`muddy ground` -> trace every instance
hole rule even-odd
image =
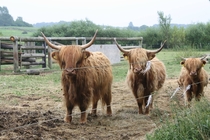
[[[161,121],[170,116],[171,112],[170,104],[178,100],[182,104],[184,103],[182,93],[180,90],[171,100],[170,97],[178,86],[175,78],[173,79],[167,79],[163,87],[159,92],[155,94],[154,107],[149,115],[138,115],[138,107],[133,95],[127,87],[125,82],[113,83],[112,90],[113,99],[112,100],[112,105],[113,115],[109,117],[105,115],[105,109],[99,107],[98,113],[97,117],[88,116],[88,123],[84,125],[79,124],[80,114],[79,109],[75,107],[72,123],[70,124],[63,121],[65,110],[62,99],[62,92],[57,92],[50,90],[44,95],[37,95],[33,94],[22,96],[16,96],[13,94],[2,95],[0,98],[3,103],[0,103],[0,139],[20,140],[25,139],[45,139],[80,140],[84,140],[88,139],[95,140],[120,140],[135,140],[137,139],[142,140],[146,138],[146,134],[150,134],[156,129],[161,126]],[[210,85],[205,89],[206,93],[206,97],[210,100]],[[53,88],[60,88],[60,86]],[[90,107],[88,111],[90,112]],[[53,96],[53,98],[49,98]]]

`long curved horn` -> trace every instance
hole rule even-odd
[[[149,50],[149,52],[151,52],[151,53],[157,53],[160,52],[163,48],[166,41],[166,39],[163,44],[161,43],[162,44],[161,47],[158,49],[153,51],[152,50]],[[148,51],[148,50],[147,51]]]
[[[93,37],[90,42],[81,46],[82,49],[85,49],[89,47],[93,44],[97,34],[98,30],[99,29],[97,29]]]
[[[60,50],[61,46],[57,46],[51,43],[45,36],[41,31],[42,36],[43,36],[46,43],[53,49]]]
[[[120,46],[117,42],[115,37],[114,40],[119,50],[124,53],[129,53],[130,51],[131,50],[126,50],[120,47]]]
[[[184,61],[187,59],[185,58],[180,56],[181,60]]]

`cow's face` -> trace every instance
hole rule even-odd
[[[143,72],[146,68],[147,62],[151,60],[155,57],[155,54],[154,53],[150,53],[145,50],[146,49],[141,48],[137,48],[135,49],[131,49],[129,53],[124,53],[124,57],[127,57],[128,61],[129,61],[130,67],[133,72],[138,74],[139,73],[143,73]]]
[[[181,65],[183,65],[186,69],[188,72],[190,76],[195,77],[199,74],[202,68],[206,63],[206,61],[200,58],[186,58],[188,59],[183,59],[185,60],[181,61]]]
[[[43,33],[42,32],[42,37],[43,35],[45,41],[48,45],[50,47],[53,49],[58,50],[51,53],[52,58],[58,62],[60,66],[60,68],[64,70],[65,74],[70,75],[74,75],[76,74],[77,66],[79,66],[82,61],[90,56],[91,53],[85,50],[86,48],[90,47],[93,43],[96,37],[97,31],[98,31],[97,29],[93,37],[89,43],[82,45],[72,45],[60,46],[62,45],[56,46],[58,45],[53,44],[47,39]]]
[[[144,73],[149,69],[145,70],[147,64],[151,64],[147,62],[151,60],[155,57],[155,54],[161,51],[164,45],[164,44],[166,41],[163,43],[159,49],[151,51],[141,48],[132,49],[130,50],[126,50],[121,47],[120,46],[117,42],[116,39],[115,37],[114,40],[118,48],[123,54],[124,57],[127,57],[128,61],[129,59],[130,68],[130,70],[131,68],[134,73]]]
[[[81,47],[73,45],[68,45],[70,46],[64,46],[58,51],[52,52],[51,57],[59,63],[61,69],[64,70],[65,73],[69,75],[75,75],[77,70],[78,65],[84,60],[90,56],[90,52],[82,49]]]

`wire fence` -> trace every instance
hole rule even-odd
[[[18,126],[13,128],[11,128],[4,130],[0,131],[1,134],[11,131],[13,131],[17,129],[26,128],[31,126],[38,125],[42,123],[51,121],[56,120],[62,120],[62,118],[60,117],[56,117],[51,119],[45,120],[44,120],[28,124],[22,126]],[[124,67],[124,64],[116,64],[112,65],[102,65],[98,66],[84,67],[76,68],[74,69],[78,69],[95,68],[103,68],[110,67],[121,66],[123,65]],[[151,102],[150,102],[153,95],[151,92],[151,95],[143,96],[144,97],[134,98],[135,99],[124,101],[127,102],[134,102],[135,105],[137,103],[135,102],[133,101],[136,100],[148,97],[149,99],[146,106],[147,108]],[[184,87],[179,87],[177,88],[170,94],[171,98],[172,99],[179,90],[183,88]],[[190,86],[199,84],[203,82],[204,81],[201,81],[196,83],[190,84],[189,84],[183,93],[183,96],[186,92],[186,91],[190,89]],[[85,112],[87,113],[93,110],[94,110],[96,109],[92,109],[90,110],[86,110],[88,111],[74,113],[71,115],[68,116],[73,116],[80,115]],[[163,61],[164,62],[173,61],[176,59],[166,59],[161,61]],[[148,64],[148,67],[146,67],[147,70],[151,68],[147,68],[150,67],[150,64]],[[57,70],[55,71],[59,71],[61,70]],[[102,109],[98,109],[96,110],[100,110]],[[107,105],[110,106],[112,105]],[[41,119],[40,117],[39,119]]]

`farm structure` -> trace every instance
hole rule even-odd
[[[17,72],[33,69],[33,66],[40,66],[42,67],[37,69],[51,69],[52,67],[52,62],[53,64],[51,57],[48,57],[52,51],[52,49],[46,45],[44,40],[43,37],[16,37],[13,36],[9,37],[0,37],[0,71],[1,69],[1,65],[13,65],[14,67],[14,73],[19,73]],[[113,41],[113,37],[96,37],[95,41],[105,41],[110,43],[108,44],[94,44],[89,48],[87,50],[94,52],[98,51],[103,53],[108,57],[111,62],[111,64],[118,63],[122,60],[122,56],[120,52],[117,48]],[[46,37],[54,44],[62,44],[58,42],[61,41],[71,41],[72,45],[73,44],[79,45],[79,40],[82,44],[86,44],[87,40],[91,40],[91,37]],[[132,38],[116,38],[120,41],[138,41],[139,46],[122,46],[122,48],[127,49],[133,48],[140,47],[142,46],[143,38],[141,37],[134,37]]]

